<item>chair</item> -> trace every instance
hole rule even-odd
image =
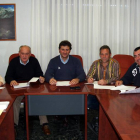
[[[19,56],[19,53],[14,53],[16,54],[12,54],[9,58],[9,64],[11,60],[16,57]],[[33,57],[35,57],[35,55],[33,54],[30,55]]]
[[[81,56],[79,55],[71,55],[74,57],[78,58],[82,64],[83,67],[83,60]]]
[[[130,55],[121,54],[117,54],[112,57],[117,60],[119,62],[121,71],[120,78],[122,78],[128,69],[135,61],[134,62],[134,57]]]

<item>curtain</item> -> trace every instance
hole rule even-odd
[[[87,73],[93,61],[99,59],[99,48],[103,45],[107,45],[111,48],[112,56],[116,54],[128,54],[133,55],[134,48],[139,46],[140,42],[140,0],[32,0],[31,26],[31,43],[32,53],[34,53],[38,59],[41,65],[43,72],[45,72],[50,59],[60,54],[58,49],[59,43],[63,40],[68,40],[72,43],[72,47],[71,54],[77,54],[82,56],[84,65],[84,69],[86,73]]]

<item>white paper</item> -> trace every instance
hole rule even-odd
[[[18,83],[20,84],[12,87],[16,88],[20,88],[27,87],[29,86],[29,83]]]
[[[29,83],[32,82],[36,82],[39,78],[40,77],[33,77],[29,82]]]
[[[0,89],[4,89],[6,87],[0,87]]]
[[[129,86],[122,85],[115,87],[110,90],[121,90],[123,91],[126,90],[124,91],[128,90],[132,90],[136,88],[135,86]]]
[[[9,104],[9,101],[2,101],[4,102],[0,102],[0,116],[1,114],[2,113],[4,109],[6,109]]]
[[[102,85],[94,84],[94,89],[110,89],[116,87],[114,86],[110,86]]]
[[[94,81],[93,83],[84,83],[87,84],[98,84],[98,81]]]
[[[118,94],[126,94],[133,93],[131,94],[136,93],[140,93],[140,88],[136,88],[136,89],[126,91],[122,91]]]
[[[57,81],[56,86],[69,86],[70,85],[69,82],[71,81]]]

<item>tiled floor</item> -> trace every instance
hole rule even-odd
[[[68,122],[67,126],[64,122],[64,117],[59,117],[59,119],[54,116],[48,116],[49,124],[51,132],[51,135],[47,136],[43,134],[42,128],[39,123],[39,119],[38,116],[31,116],[29,117],[30,127],[30,140],[84,140],[84,116],[80,115],[82,116],[67,116]],[[16,140],[26,140],[26,133],[25,118],[24,113],[21,109],[20,117],[20,121],[19,124],[17,128],[17,133]],[[98,139],[97,134],[95,134],[90,130],[88,128],[88,140],[96,140]],[[94,116],[97,116],[97,112],[92,111],[88,111],[88,121],[91,121]]]

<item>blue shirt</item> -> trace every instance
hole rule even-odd
[[[60,59],[63,64],[66,64],[69,60],[69,55],[66,61],[62,61],[64,60],[62,58],[60,54]]]
[[[20,58],[20,64],[24,65],[25,66],[28,62],[29,64],[29,58],[28,60],[25,65],[21,60]]]

